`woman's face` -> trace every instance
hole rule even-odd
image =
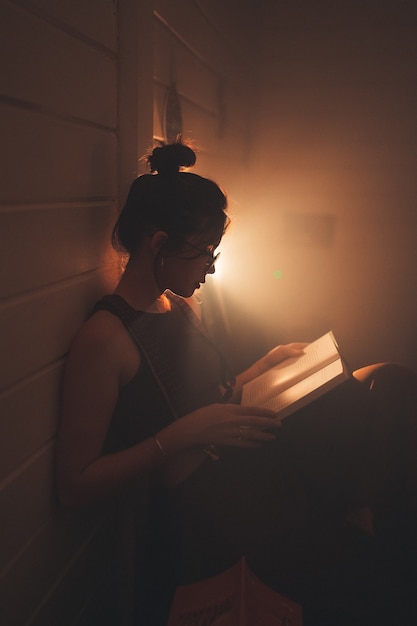
[[[217,258],[215,251],[219,243],[208,245],[203,243],[198,238],[189,237],[181,248],[176,254],[168,255],[164,258],[163,264],[160,270],[160,279],[162,283],[159,285],[165,289],[169,289],[175,293],[184,297],[190,297],[205,281],[207,274],[213,274],[215,271],[215,262]]]

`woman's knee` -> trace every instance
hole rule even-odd
[[[373,365],[369,365],[353,372],[354,378],[364,385],[374,395],[387,402],[392,409],[392,401],[396,405],[402,406],[405,402],[408,406],[414,405],[417,409],[417,374],[412,369],[402,365],[386,362],[388,363],[377,363]]]
[[[402,365],[390,362],[384,362],[367,366],[359,369],[353,372],[353,377],[366,386],[369,390],[384,393],[384,395],[395,396],[397,397],[402,394],[411,395],[417,395],[417,373],[410,368]]]

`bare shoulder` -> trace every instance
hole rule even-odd
[[[72,344],[69,356],[69,361],[75,362],[83,368],[105,369],[112,370],[118,377],[121,385],[126,384],[135,374],[140,364],[140,354],[132,338],[119,318],[107,311],[98,311],[84,323],[76,335]]]

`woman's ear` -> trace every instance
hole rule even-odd
[[[168,236],[166,232],[162,231],[157,231],[151,236],[150,246],[152,251],[155,256],[160,253],[163,247],[168,241]]]

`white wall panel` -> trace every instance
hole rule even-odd
[[[92,198],[115,197],[117,192],[117,140],[115,134],[87,126],[82,126],[11,106],[0,105],[0,134],[2,138],[2,150],[0,168],[4,176],[0,194],[0,203],[11,203]]]
[[[12,5],[5,4],[0,7],[0,22],[9,26],[3,30],[1,41],[0,70],[2,78],[2,92],[7,98],[20,100],[40,109],[76,117],[110,128],[115,128],[117,124],[116,59],[104,54],[99,50],[88,44],[23,11],[16,10]]]
[[[65,355],[76,331],[85,319],[86,313],[99,298],[102,293],[110,289],[115,277],[111,270],[107,272],[92,272],[73,280],[11,300],[0,307],[0,352],[3,357],[0,366],[1,387],[5,389]]]
[[[0,588],[0,601],[3,623],[9,626],[21,626],[27,623],[28,615],[37,614],[38,623],[50,626],[69,624],[79,612],[100,577],[97,568],[103,568],[108,560],[108,549],[105,544],[108,540],[108,525],[103,525],[99,521],[103,516],[103,509],[94,508],[88,511],[64,512],[55,509],[21,554],[10,565],[2,578]],[[51,621],[42,617],[48,613],[48,604],[52,597],[61,606],[61,614]],[[97,545],[95,545],[95,530],[99,524],[99,529],[103,527],[103,532],[99,531]],[[45,601],[45,587],[52,596]]]
[[[155,55],[153,64],[155,81],[167,86],[175,82],[179,94],[207,110],[216,113],[218,108],[218,88],[220,77],[218,73],[197,56],[180,40],[168,29],[156,19],[154,23]]]
[[[42,370],[0,395],[0,440],[8,442],[0,456],[0,483],[15,469],[55,436],[58,422],[60,391],[60,384],[62,376],[63,362],[59,362]]]
[[[201,59],[211,68],[222,76],[233,86],[235,82],[239,83],[243,72],[247,75],[252,75],[253,68],[251,64],[251,49],[246,46],[241,47],[236,38],[247,39],[249,30],[257,28],[255,22],[243,20],[235,21],[236,12],[233,7],[224,3],[223,10],[228,16],[227,22],[213,21],[207,18],[208,14],[202,10],[198,3],[188,0],[178,3],[173,3],[168,0],[155,0],[154,5],[156,13],[183,42]],[[237,71],[237,63],[241,63],[241,70]]]
[[[75,332],[99,297],[113,288],[118,271],[109,243],[117,205],[119,176],[117,6],[112,0],[91,0],[83,2],[44,0],[4,0],[0,7],[0,71],[3,79],[0,91],[0,169],[3,181],[0,187],[0,247],[3,253],[0,268],[0,440],[2,444],[0,467],[0,622],[8,626],[67,624],[74,621],[104,575],[108,575],[104,565],[109,561],[108,534],[93,530],[105,511],[65,513],[57,507],[54,473],[54,441],[58,422],[60,387],[64,358]]]
[[[235,14],[232,7],[223,8],[222,12],[228,14],[228,20],[215,19],[202,3],[185,2],[175,11],[173,5],[162,0],[155,3],[156,10],[154,24],[155,43],[154,78],[154,131],[156,137],[163,137],[166,89],[171,82],[175,82],[181,105],[183,122],[183,134],[185,138],[194,140],[204,154],[217,154],[217,159],[210,159],[216,165],[211,174],[214,178],[222,170],[222,165],[226,166],[225,176],[221,182],[227,187],[229,174],[225,161],[234,161],[235,175],[247,158],[253,109],[251,105],[254,95],[254,63],[246,46],[243,53],[237,40],[257,27],[246,17],[254,11],[239,16],[236,27],[239,33],[235,32],[234,22]],[[204,163],[204,158],[199,157],[197,167]]]
[[[54,476],[54,448],[50,443],[32,457],[21,470],[13,474],[0,485],[0,509],[7,513],[1,516],[0,525],[0,572],[6,567],[13,558],[46,521],[55,504]]]
[[[70,32],[75,36],[80,37],[84,36],[109,50],[116,52],[117,48],[117,23],[115,18],[117,9],[116,0],[89,0],[85,2],[74,2],[74,0],[39,0],[16,0],[15,3],[34,13],[46,21],[50,20],[62,29]]]
[[[42,205],[22,206],[18,210],[12,206],[0,208],[0,248],[7,252],[7,263],[0,265],[0,290],[4,297],[11,296],[80,274],[110,263],[112,258],[112,251],[110,247],[111,233],[116,217],[114,204],[98,201],[89,203],[77,202],[43,206]]]

